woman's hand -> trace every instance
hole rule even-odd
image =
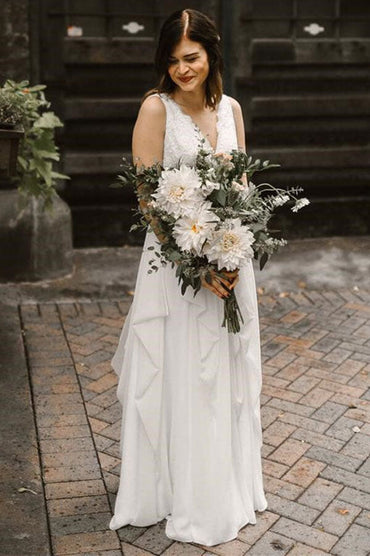
[[[231,290],[233,290],[239,280],[239,269],[233,271],[221,271],[217,273],[213,270],[210,271],[211,277],[211,283],[208,283],[204,276],[202,279],[202,286],[209,290],[220,298],[222,299],[227,298],[230,294]]]

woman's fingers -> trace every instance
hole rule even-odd
[[[219,297],[223,299],[229,297],[231,292],[239,281],[239,268],[234,271],[223,271],[222,273],[218,272],[211,271],[211,282],[209,283],[204,279],[202,279],[202,285],[208,289],[213,293]]]

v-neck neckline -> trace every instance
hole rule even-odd
[[[184,112],[179,103],[174,100],[169,94],[165,93],[168,99],[172,101],[176,106],[179,111],[184,117],[188,118],[197,131],[200,138],[207,142],[209,146],[215,154],[217,152],[217,148],[219,143],[220,136],[219,115],[220,107],[223,97],[222,97],[217,107],[216,112],[216,143],[214,148],[206,135],[202,131],[197,123],[196,123],[191,115]]]

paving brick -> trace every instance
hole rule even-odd
[[[337,453],[344,445],[344,441],[329,437],[324,434],[316,433],[311,430],[304,429],[302,428],[298,428],[292,433],[292,437],[298,440],[302,440],[310,444],[315,446],[324,447]]]
[[[119,401],[116,401],[116,402],[106,409],[100,412],[99,417],[100,419],[109,423],[112,424],[116,423],[120,418],[121,420],[122,412],[122,407]]]
[[[290,353],[285,350],[283,350],[273,357],[269,359],[268,364],[271,366],[279,368],[277,369],[281,369],[283,368],[287,365],[293,362],[296,357],[294,354]]]
[[[272,396],[273,397],[278,398],[292,402],[296,402],[297,401],[302,397],[300,393],[299,393],[288,391],[283,388],[276,387],[267,385],[266,384],[262,386],[262,392],[266,395]]]
[[[356,517],[361,511],[362,509],[347,502],[339,501],[335,500],[330,504],[315,523],[315,525],[321,528],[326,532],[341,536],[351,524]]]
[[[295,545],[289,553],[289,556],[319,556],[326,555],[329,553],[320,550],[298,542]]]
[[[47,414],[37,414],[37,421],[38,427],[61,427],[83,425],[87,425],[87,421],[85,413],[75,414],[66,414],[54,414],[53,415]]]
[[[344,375],[341,375],[336,372],[336,370],[326,371],[328,370],[318,369],[314,367],[312,367],[306,372],[307,376],[315,377],[315,378],[323,380],[333,380],[338,383],[345,384],[348,382],[348,377]]]
[[[363,424],[363,422],[356,419],[352,419],[345,416],[340,417],[331,427],[326,430],[326,434],[342,440],[347,441],[355,434],[352,430],[354,426],[359,426],[360,428]]]
[[[271,531],[278,533],[287,537],[319,549],[329,551],[337,541],[338,537],[328,533],[319,530],[319,529],[305,525],[284,517],[282,517],[272,526]]]
[[[153,553],[126,543],[121,543],[121,548],[123,556],[151,556]]]
[[[255,545],[247,552],[248,556],[276,556],[276,554],[283,555],[287,554],[289,551],[295,544],[294,540],[290,539],[287,537],[271,531],[267,531]]]
[[[340,468],[333,466],[329,465],[322,471],[321,476],[324,478],[338,482],[358,490],[361,490],[367,493],[370,493],[370,480],[364,476],[350,472]]]
[[[264,459],[262,460],[263,470],[265,474],[275,477],[279,478],[290,468],[286,465],[285,465],[272,461]]]
[[[268,505],[269,509],[276,514],[283,516],[292,518],[299,522],[303,523],[307,525],[311,525],[319,515],[319,511],[317,510],[287,499],[281,497],[273,494],[267,494]]]
[[[168,538],[165,533],[166,520],[164,520],[148,528],[139,538],[135,540],[134,544],[138,547],[149,551],[155,554],[160,554],[173,543],[173,540]]]
[[[277,446],[279,445],[296,430],[295,426],[279,421],[276,421],[270,425],[264,432],[263,437],[264,441],[273,446]]]
[[[302,457],[296,462],[284,476],[284,480],[298,485],[304,487],[308,487],[319,474],[325,467],[325,464],[322,463],[308,457]],[[306,452],[306,454],[309,455],[310,451]]]
[[[333,393],[334,392],[326,390],[318,386],[313,388],[310,392],[301,398],[300,403],[308,405],[315,408],[321,407],[321,405],[327,401],[332,397]],[[323,381],[321,381],[320,385],[323,385]]]
[[[51,468],[64,467],[66,464],[71,467],[75,466],[78,467],[87,466],[89,467],[93,465],[97,467],[98,463],[95,450],[75,451],[68,453],[50,453],[42,454],[42,463],[45,468]]]
[[[64,459],[66,463],[68,456],[65,455],[76,452],[81,452],[90,451],[94,450],[94,445],[90,435],[82,438],[73,436],[72,432],[72,437],[52,439],[43,439],[40,441],[41,451],[44,454],[51,454],[60,453]],[[65,427],[56,427],[52,429],[54,431],[59,428],[65,431]],[[80,439],[76,442],[75,438],[79,438]]]
[[[346,411],[344,415],[346,417],[351,418],[356,420],[357,419],[360,424],[359,426],[362,426],[362,421],[368,423],[370,423],[370,409],[369,405],[364,405],[368,403],[362,400],[358,403],[358,404],[356,408],[351,408]],[[354,402],[355,404],[358,402]]]
[[[100,452],[98,455],[101,467],[109,471],[114,472],[114,470],[117,466],[121,464],[121,460],[115,457],[113,457],[107,454]]]
[[[76,466],[50,467],[46,467],[43,472],[44,479],[48,483],[68,481],[79,481],[95,479],[99,479],[101,475],[99,466],[94,460],[81,466],[75,465]]]
[[[59,499],[49,500],[48,505],[48,512],[51,517],[64,516],[69,516],[79,514],[86,514],[104,512],[109,512],[110,508],[108,503],[108,499],[106,495],[92,495],[94,496],[71,497],[63,499]]]
[[[277,373],[277,377],[285,379],[289,381],[292,381],[305,374],[309,367],[305,366],[301,364],[297,365],[295,360],[290,364],[289,364]],[[288,354],[290,355],[296,359],[296,354]],[[270,363],[271,359],[269,362]]]
[[[340,453],[356,458],[364,460],[370,456],[370,437],[359,432],[354,434],[354,435],[342,449]]]
[[[203,547],[201,548],[208,549],[209,554],[220,556],[243,556],[248,552],[249,547],[251,546],[237,539],[224,543],[209,547],[200,545],[198,545]]]
[[[292,465],[309,449],[309,445],[306,444],[291,438],[289,438],[274,451],[269,457],[273,460],[280,463],[287,465]]]
[[[281,412],[279,409],[276,409],[269,406],[268,405],[264,405],[261,409],[261,416],[262,426],[263,428],[267,428],[270,424],[274,422]]]
[[[93,495],[101,495],[105,494],[105,488],[102,479],[97,480],[79,481],[63,482],[45,485],[46,499],[59,499],[90,496]]]
[[[264,487],[266,491],[280,496],[289,500],[296,500],[302,493],[304,489],[302,487],[268,475],[264,475]]]
[[[54,552],[61,555],[85,552],[108,550],[120,548],[119,540],[117,534],[113,531],[100,531],[96,532],[81,533],[62,536],[53,537],[53,546]]]
[[[84,533],[96,531],[106,531],[111,517],[111,512],[99,512],[95,513],[80,514],[61,516],[52,516],[49,520],[52,536],[75,534],[76,533]]]
[[[321,387],[332,392],[339,393],[354,397],[360,398],[363,393],[364,393],[364,389],[360,388],[353,387],[346,385],[338,384],[337,382],[326,380],[321,381]]]
[[[103,469],[102,471],[103,473],[104,479],[108,493],[116,493],[118,489],[119,483],[119,477]]]
[[[364,463],[357,471],[360,474],[362,474],[370,478],[370,458],[367,458]]]
[[[370,494],[366,493],[350,487],[346,487],[338,494],[338,499],[351,503],[355,502],[358,506],[366,509],[370,511]]]
[[[78,425],[66,427],[60,427],[54,426],[46,428],[39,428],[38,432],[40,440],[54,440],[65,439],[86,438],[90,438],[90,429],[88,425]]]
[[[356,524],[361,525],[365,527],[369,527],[370,525],[370,512],[366,510],[362,510],[360,514],[357,517],[355,521]]]
[[[103,431],[104,429],[108,429],[109,427],[108,423],[107,423],[104,421],[102,421],[93,417],[89,417],[89,421],[91,428],[94,433],[99,433]]]
[[[132,543],[146,531],[148,527],[140,527],[129,525],[127,525],[117,530],[118,535],[121,541],[124,541],[128,543]]]
[[[303,416],[307,416],[311,415],[314,411],[312,407],[301,404],[302,403],[296,404],[292,403],[288,401],[273,398],[268,402],[268,406],[270,406],[285,412],[291,412],[291,413]]]
[[[186,543],[178,542],[174,542],[170,547],[163,552],[163,556],[200,556],[204,554],[204,550],[193,545]]]
[[[370,538],[370,530],[357,524],[353,524],[344,535],[332,549],[332,554],[339,556],[347,556],[351,555],[362,556],[366,556],[369,554]]]
[[[260,514],[257,518],[256,524],[248,524],[240,531],[238,535],[238,539],[247,543],[251,545],[255,544],[265,533],[269,529],[273,523],[279,519],[279,515],[267,510]]]
[[[265,385],[271,386],[277,388],[285,388],[289,385],[289,381],[274,376],[266,375],[268,376],[264,376],[264,381]]]
[[[313,413],[311,417],[327,423],[331,424],[342,415],[346,409],[343,405],[337,404],[331,401],[327,401],[318,409]]]
[[[291,390],[304,394],[308,393],[311,390],[320,383],[320,379],[306,375],[307,376],[302,376],[298,378],[288,386],[288,389]]]
[[[114,372],[110,372],[99,379],[88,385],[87,388],[92,391],[98,393],[102,393],[117,385],[117,376]]]
[[[332,464],[336,466],[353,472],[357,470],[361,464],[361,460],[349,457],[344,455],[340,453],[336,453],[324,448],[316,446],[312,446],[308,451],[306,455],[311,458],[325,463]]]

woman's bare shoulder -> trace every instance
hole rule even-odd
[[[165,107],[162,101],[158,95],[154,94],[147,97],[143,102],[140,109],[140,115],[146,117],[154,118],[160,120],[165,118],[166,112]]]

